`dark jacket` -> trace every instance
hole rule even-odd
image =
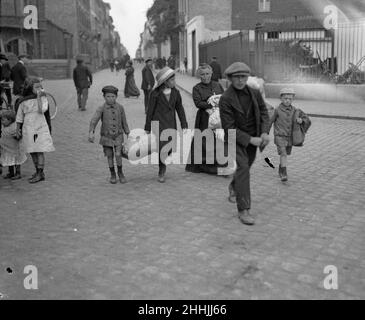
[[[11,74],[10,77],[13,82],[14,82],[13,87],[13,94],[16,95],[21,95],[23,91],[24,87],[24,84],[27,77],[27,70],[23,63],[19,62],[15,64],[11,70]]]
[[[77,88],[83,89],[88,88],[90,87],[93,81],[92,75],[90,71],[86,66],[82,65],[79,65],[74,69],[73,74],[73,78],[76,89]]]
[[[166,129],[177,129],[176,117],[176,113],[177,113],[181,123],[181,127],[184,129],[188,128],[188,124],[186,120],[185,112],[182,103],[182,99],[180,93],[176,88],[172,88],[171,93],[170,100],[168,101],[160,87],[152,91],[150,97],[146,121],[145,127],[145,131],[151,132],[151,121],[159,121],[159,128],[160,132]]]
[[[215,61],[212,61],[210,64],[213,70],[212,79],[214,81],[219,81],[219,79],[222,79],[222,74],[221,67],[219,63]]]
[[[221,120],[223,129],[226,131],[226,137],[228,137],[228,129],[236,129],[236,144],[245,148],[249,145],[251,136],[243,130],[246,119],[245,115],[238,99],[238,97],[234,89],[231,85],[222,96],[219,103]],[[256,130],[259,137],[263,133],[269,133],[270,125],[270,121],[265,103],[259,91],[248,87],[248,90],[252,100],[256,121]]]
[[[148,90],[148,86],[150,86],[150,90],[152,90],[155,84],[155,79],[152,71],[149,67],[145,66],[142,71],[142,84],[141,88],[144,90]]]
[[[209,84],[198,83],[193,89],[193,93],[192,94],[195,105],[199,110],[198,110],[195,123],[195,128],[203,130],[207,129],[209,120],[209,114],[205,111],[213,107],[206,101],[213,95],[223,94],[224,90],[218,82],[213,81]]]
[[[0,81],[5,80],[5,81],[9,81],[11,76],[11,68],[8,62],[6,62],[2,64],[0,62]]]

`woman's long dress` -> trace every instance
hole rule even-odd
[[[126,75],[126,80],[124,92],[125,97],[127,98],[132,96],[133,97],[139,97],[140,93],[140,92],[136,85],[134,77],[134,68],[132,67],[127,67],[125,75]]]
[[[213,132],[214,140],[214,148],[207,146],[206,141],[202,140],[201,147],[195,147],[195,142],[196,138],[193,139],[190,152],[190,162],[186,166],[186,170],[195,173],[199,173],[201,172],[213,174],[217,174],[219,167],[226,167],[228,164],[219,164],[217,160],[216,139]],[[224,90],[218,82],[212,81],[208,84],[200,83],[193,88],[193,99],[196,107],[199,109],[196,116],[195,129],[198,129],[203,132],[204,130],[208,130],[209,115],[206,110],[213,107],[207,103],[208,99],[213,95],[223,94]],[[194,154],[194,150],[195,148],[201,152],[201,157]],[[214,156],[214,163],[210,164],[207,158],[210,159]],[[222,144],[225,149],[226,146]],[[194,162],[198,161],[198,163]]]

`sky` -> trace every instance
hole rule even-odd
[[[114,24],[121,37],[121,41],[128,51],[131,57],[134,57],[140,41],[140,33],[143,32],[145,22],[147,21],[146,14],[147,10],[152,6],[154,0],[106,0],[104,1],[110,3],[111,7],[111,15],[114,21]]]

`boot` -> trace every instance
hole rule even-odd
[[[255,220],[253,216],[251,215],[249,210],[244,210],[241,212],[239,212],[239,216],[238,216],[241,222],[246,225],[253,225],[255,224]]]
[[[279,177],[282,178],[282,168],[280,164],[279,166],[279,172],[278,170],[279,174]]]
[[[229,187],[229,194],[228,201],[232,203],[236,203],[236,194],[233,188],[232,184],[230,184]]]
[[[111,175],[110,182],[112,184],[116,184],[117,182],[116,173],[114,167],[112,168],[110,168]]]
[[[8,170],[8,174],[3,178],[6,179],[11,179],[13,178],[15,174],[14,173],[14,166],[9,166]]]
[[[45,176],[43,170],[43,169],[38,168],[37,171],[37,173],[34,178],[29,180],[29,183],[34,184],[45,180]]]
[[[122,166],[118,166],[118,175],[120,183],[123,184],[127,183],[127,181],[124,175],[122,170]]]
[[[288,181],[287,173],[287,169],[288,168],[284,167],[282,169],[281,181],[284,182]]]
[[[165,179],[166,167],[160,167],[158,177],[158,181],[161,183],[165,183]]]
[[[21,175],[21,169],[20,165],[16,165],[15,167],[16,171],[14,177],[11,178],[11,180],[18,180],[22,178]]]

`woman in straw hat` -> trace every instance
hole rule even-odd
[[[164,67],[157,75],[156,78],[157,82],[156,86],[152,92],[150,97],[147,115],[145,127],[145,131],[149,133],[151,132],[151,123],[154,121],[158,122],[159,126],[159,132],[154,132],[159,138],[159,182],[164,184],[165,180],[166,167],[165,162],[167,156],[171,154],[172,150],[166,155],[161,153],[162,148],[169,143],[172,139],[171,135],[168,141],[161,141],[161,134],[164,130],[171,129],[177,130],[176,113],[178,114],[182,129],[187,129],[188,127],[180,93],[175,87],[175,72],[168,67]]]

